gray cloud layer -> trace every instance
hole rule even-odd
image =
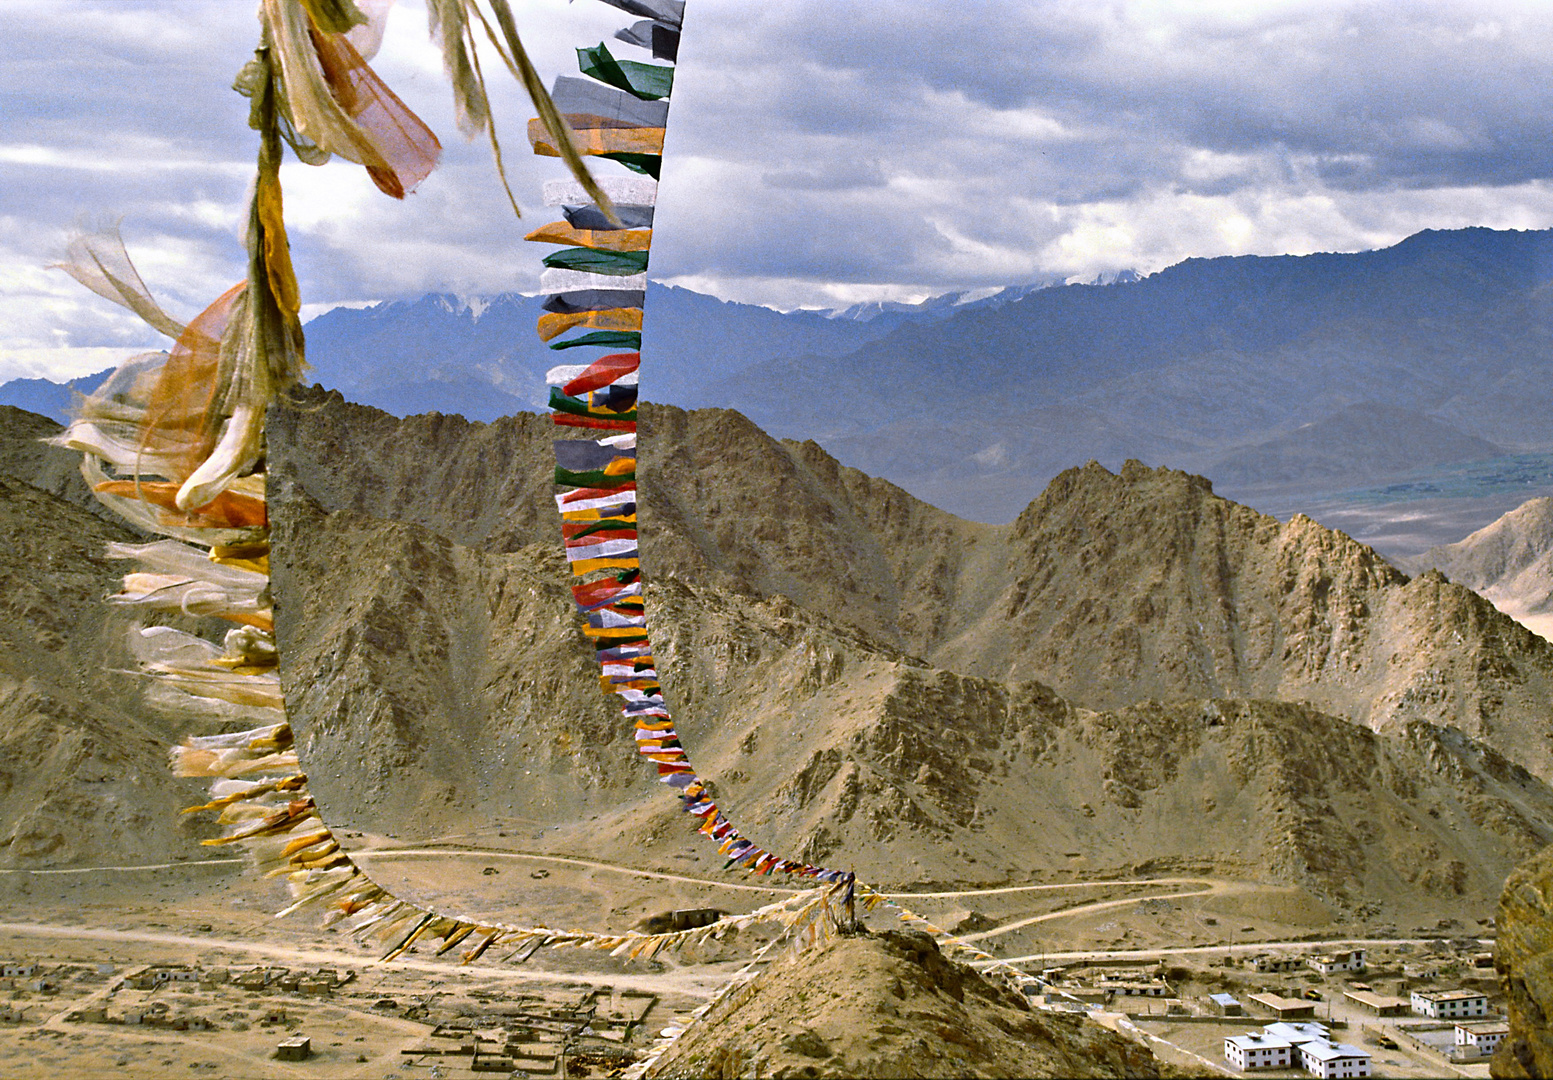
[[[1544,74],[1553,56],[1553,9],[1534,3],[1210,2],[931,1],[891,7],[833,0],[691,0],[668,140],[653,275],[740,299],[788,306],[895,297],[1132,267],[1150,271],[1191,255],[1353,249],[1385,244],[1422,227],[1553,225],[1553,97]],[[181,314],[203,307],[242,272],[236,235],[254,147],[243,101],[227,89],[256,38],[251,6],[223,0],[113,0],[100,4],[5,2],[8,53],[0,84],[0,377],[104,366],[102,349],[155,344],[152,337],[56,272],[43,271],[81,217],[118,217],[149,282]],[[478,294],[537,287],[537,256],[520,241],[525,229],[549,219],[534,194],[558,164],[529,156],[521,132],[530,110],[515,91],[505,91],[497,109],[526,222],[510,218],[482,144],[467,145],[454,133],[438,60],[424,41],[424,12],[407,0],[396,10],[377,69],[447,144],[445,163],[405,204],[391,203],[351,164],[286,167],[287,210],[306,299],[323,306],[441,290]],[[518,4],[526,38],[545,72],[572,70],[571,46],[599,40],[628,18],[602,4],[533,0]]]

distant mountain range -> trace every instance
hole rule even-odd
[[[1061,470],[1094,459],[1113,468],[1129,458],[1206,473],[1227,493],[1254,503],[1387,481],[1430,467],[1553,448],[1553,343],[1549,325],[1553,232],[1425,231],[1385,250],[1348,254],[1190,259],[1144,279],[1126,273],[1102,284],[1029,284],[986,296],[959,293],[916,304],[865,304],[834,313],[780,312],[653,284],[647,306],[645,397],[685,407],[733,407],[778,436],[815,440],[844,462],[892,481],[936,505],[978,521],[1007,522]],[[572,354],[549,351],[532,333],[539,299],[510,294],[472,303],[441,295],[327,312],[307,325],[315,381],[398,416],[435,410],[479,420],[544,406],[543,370]],[[0,401],[54,416],[66,392],[34,379],[0,386]]]

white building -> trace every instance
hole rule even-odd
[[[1424,991],[1414,990],[1411,995],[1411,1008],[1414,1013],[1434,1019],[1449,1019],[1467,1017],[1488,1016],[1487,996],[1476,991],[1460,990],[1438,991]]]
[[[1325,954],[1319,954],[1307,957],[1306,962],[1309,967],[1325,976],[1342,971],[1364,971],[1366,967],[1366,949],[1355,949],[1347,951]]]
[[[1455,1042],[1457,1046],[1470,1047],[1474,1048],[1479,1056],[1490,1056],[1509,1033],[1508,1023],[1497,1023],[1457,1024],[1455,1028]]]
[[[1249,1033],[1225,1038],[1223,1055],[1229,1064],[1240,1071],[1275,1068],[1287,1068],[1292,1064],[1293,1045],[1286,1040],[1265,1034]]]
[[[1371,1075],[1371,1057],[1367,1052],[1348,1044],[1335,1044],[1325,1040],[1313,1040],[1300,1045],[1301,1065],[1313,1076],[1327,1080],[1334,1078],[1367,1077]]]
[[[27,977],[33,975],[37,970],[38,965],[34,962],[8,962],[0,966],[0,977]]]
[[[1312,1041],[1330,1041],[1328,1028],[1320,1023],[1310,1022],[1277,1022],[1264,1026],[1263,1032],[1270,1036],[1284,1039],[1294,1046],[1299,1046]]]

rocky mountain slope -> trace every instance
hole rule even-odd
[[[1495,967],[1501,978],[1511,1030],[1495,1052],[1490,1073],[1496,1078],[1532,1078],[1553,1075],[1553,984],[1553,848],[1546,849],[1516,869],[1506,882],[1496,916]]]
[[[1459,542],[1436,547],[1408,561],[1408,566],[1418,570],[1436,568],[1453,580],[1482,594],[1503,611],[1544,634],[1553,624],[1553,499],[1542,497],[1530,500]]]
[[[1393,720],[1382,734],[1307,705],[1190,695],[1095,710],[1071,703],[1037,680],[945,671],[907,649],[882,616],[891,595],[875,589],[873,609],[849,621],[847,583],[799,562],[802,602],[781,592],[753,559],[736,576],[739,540],[730,554],[679,514],[658,517],[653,535],[677,570],[653,575],[648,596],[659,666],[685,742],[726,808],[761,842],[817,860],[841,855],[871,880],[1024,880],[1031,871],[1125,872],[1139,864],[1191,866],[1296,883],[1341,906],[1374,896],[1485,904],[1513,865],[1553,836],[1553,791],[1482,741],[1420,721]],[[575,631],[558,546],[545,540],[514,548],[517,516],[469,530],[473,544],[458,543],[424,526],[325,508],[308,487],[316,474],[345,491],[343,470],[320,472],[293,425],[325,418],[328,407],[276,419],[271,457],[282,678],[315,793],[332,818],[354,829],[415,841],[451,834],[602,858],[667,861],[686,848],[687,822],[633,756],[626,728],[598,691],[591,656]],[[724,468],[747,468],[739,528],[759,531],[776,505],[788,506],[790,528],[828,560],[843,542],[876,555],[881,576],[925,557],[860,532],[835,510],[873,499],[882,512],[853,517],[908,532],[909,498],[832,468],[828,488],[816,451],[741,435],[737,417],[660,412],[655,423],[670,461],[687,440],[675,430],[721,421]],[[702,490],[666,481],[672,497],[718,525],[716,468]],[[397,481],[373,480],[358,494],[439,515],[441,504],[404,499]],[[494,429],[474,427],[468,437],[491,460],[527,452],[494,450]],[[1403,579],[1376,559],[1353,588]],[[1197,490],[1180,474],[1145,473],[1181,494]],[[447,462],[474,451],[436,443],[426,461]],[[1320,560],[1319,530],[1309,523],[1302,544]],[[447,437],[448,420],[424,420],[431,437]],[[966,525],[985,547],[996,530]]]
[[[1022,880],[1033,870],[1125,871],[1138,864],[1183,865],[1299,883],[1336,904],[1407,895],[1488,902],[1513,864],[1553,837],[1553,791],[1485,745],[1423,722],[1384,736],[1303,706],[1270,702],[1192,701],[1097,712],[1074,707],[1037,682],[1010,683],[938,671],[846,625],[803,610],[782,597],[756,598],[668,578],[648,591],[660,668],[686,744],[728,811],[762,842],[818,860],[841,855],[871,880]],[[307,511],[282,518],[288,568],[277,576],[287,701],[319,802],[346,826],[416,842],[451,833],[501,845],[499,832],[569,855],[666,861],[685,848],[689,825],[633,754],[627,729],[598,692],[591,658],[572,630],[559,558],[546,548],[482,554],[410,526]],[[342,542],[356,561],[339,563]]]
[[[167,860],[201,856],[194,840],[212,833],[209,826],[177,814],[200,795],[198,784],[173,779],[166,765],[166,745],[180,737],[189,723],[148,692],[147,683],[122,673],[133,665],[126,642],[131,621],[103,603],[124,566],[103,557],[105,543],[139,538],[42,490],[5,475],[0,477],[0,657],[0,866],[31,866]]]
[[[877,936],[840,937],[823,946],[786,956],[761,973],[749,987],[729,996],[672,1046],[647,1074],[653,1078],[818,1077],[1159,1077],[1162,1069],[1149,1050],[1084,1018],[1034,1011],[1014,993],[990,983],[972,969],[945,959],[927,934],[889,931]]]
[[[649,414],[643,517],[655,646],[683,736],[726,807],[763,843],[820,858],[844,856],[871,880],[1027,880],[1031,871],[1178,866],[1296,882],[1340,907],[1377,895],[1399,906],[1481,903],[1513,865],[1550,838],[1553,792],[1521,760],[1538,715],[1514,693],[1535,691],[1547,647],[1464,590],[1428,576],[1411,582],[1362,547],[1304,521],[1285,526],[1215,497],[1201,479],[1134,466],[1117,476],[1095,467],[1069,472],[1011,528],[962,523],[886,484],[841,467],[812,444],[776,443],[735,414],[658,409]],[[438,415],[395,421],[319,392],[273,417],[271,455],[277,599],[288,698],[315,791],[331,817],[347,826],[414,839],[454,832],[510,833],[513,845],[663,864],[686,848],[686,822],[634,757],[573,624],[550,507],[544,424],[531,416],[481,426]],[[96,556],[108,527],[39,489],[15,485],[16,521],[54,561],[14,554],[7,603],[37,606],[50,593],[71,597],[74,621],[55,629],[53,661],[19,647],[15,683],[46,681],[52,696],[88,680],[57,716],[92,734],[115,707],[114,731],[136,733],[126,769],[176,802],[159,758],[176,725],[135,695],[136,680],[90,674],[112,666],[122,628],[99,602],[117,569]],[[1377,719],[1351,706],[1382,683],[1377,673],[1435,671],[1434,691]],[[28,781],[75,791],[81,770],[62,759]],[[111,835],[111,800],[80,813]],[[29,787],[7,823],[44,801]],[[1475,716],[1453,713],[1455,696],[1483,705]],[[25,761],[48,761],[48,749],[26,746]],[[38,576],[69,571],[70,590]],[[1317,704],[1318,691],[1350,711]]]
[[[1009,527],[964,522],[915,499],[895,486],[842,466],[815,444],[775,441],[738,414],[722,410],[685,411],[660,406],[644,410],[642,548],[650,576],[711,584],[752,597],[784,596],[808,611],[849,623],[875,640],[947,671],[999,680],[1038,680],[1087,708],[1112,708],[1152,699],[1251,697],[1309,701],[1322,711],[1379,729],[1420,720],[1458,728],[1546,778],[1553,772],[1553,649],[1468,589],[1428,574],[1410,580],[1370,549],[1299,516],[1285,524],[1217,496],[1203,479],[1129,463],[1116,475],[1095,464],[1066,471]],[[554,543],[546,421],[524,414],[483,426],[436,414],[399,421],[315,390],[271,417],[273,451],[324,510],[347,509],[422,525],[462,544],[500,552]]]

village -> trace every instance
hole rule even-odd
[[[1488,1077],[1488,1059],[1508,1032],[1490,952],[1479,938],[1463,937],[1342,949],[1245,950],[1166,964],[1158,959],[1129,965],[1112,959],[1082,960],[1043,971],[1044,984],[1033,998],[1045,1007],[1087,1012],[1109,1026],[1143,1037],[1158,1053],[1198,1072],[1210,1065],[1215,1072],[1327,1078],[1454,1075]]]
[[[395,962],[311,922],[270,916],[282,894],[224,864],[0,876],[0,891],[30,920],[0,924],[0,1045],[8,1076],[105,1075],[134,1078],[185,1075],[450,1080],[515,1076],[551,1078],[618,1075],[721,988],[767,935],[694,964],[665,958],[636,963],[576,950],[548,950],[521,962],[496,950],[469,966],[417,947]],[[1360,928],[1299,925],[1300,908],[1280,912],[1278,890],[1259,887],[1257,924],[1234,912],[1223,891],[1166,901],[1158,892],[1203,889],[1202,885],[1155,880],[1030,886],[990,891],[967,913],[962,893],[912,902],[968,941],[978,937],[1021,971],[1025,995],[1034,1007],[1084,1012],[1197,1075],[1487,1077],[1501,1003],[1491,956],[1493,920],[1469,914],[1404,928],[1377,922],[1353,941],[1333,934]],[[897,920],[875,912],[879,929]]]
[[[397,965],[328,966],[228,965],[183,962],[41,961],[14,957],[0,965],[0,1029],[8,1028],[24,1045],[57,1046],[75,1055],[95,1047],[107,1064],[228,1073],[237,1059],[263,1059],[266,1075],[397,1076],[442,1080],[518,1076],[554,1078],[619,1075],[642,1056],[662,1026],[682,1022],[683,1008],[670,1015],[656,992],[601,983],[569,984],[563,979],[518,990],[483,977],[458,980]],[[1176,963],[1086,959],[1046,968],[1025,989],[1035,1007],[1088,1013],[1182,1064],[1221,1073],[1330,1078],[1446,1075],[1487,1076],[1487,1059],[1505,1034],[1490,956],[1475,937],[1342,950],[1246,951]]]
[[[568,985],[562,981],[517,993],[478,976],[453,989],[447,980],[426,972],[368,965],[362,969],[257,965],[244,968],[180,963],[48,962],[12,959],[0,966],[0,1024],[33,1054],[53,1045],[80,1069],[95,1062],[134,1073],[164,1075],[173,1068],[231,1076],[238,1062],[249,1061],[258,1075],[395,1076],[453,1079],[499,1076],[562,1077],[615,1076],[639,1058],[664,1010],[656,993],[604,985]]]

